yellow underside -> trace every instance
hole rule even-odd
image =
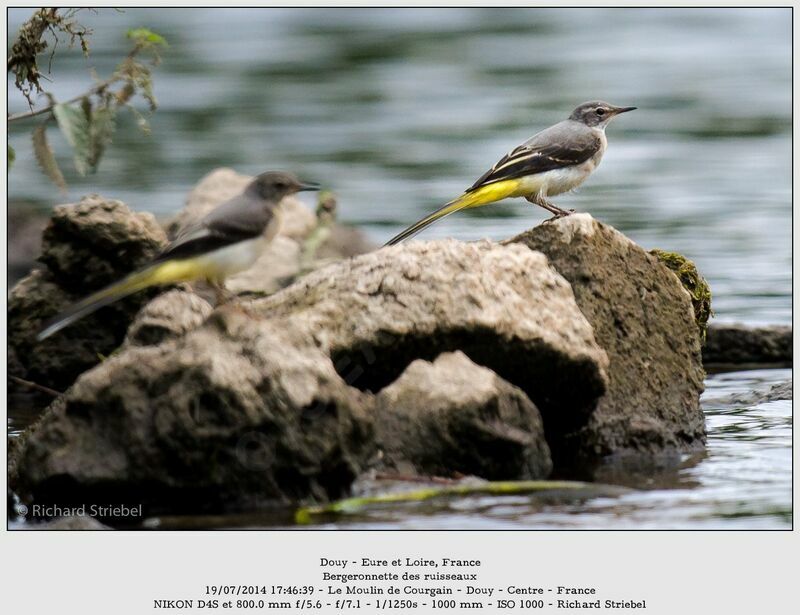
[[[179,260],[167,261],[163,263],[131,275],[118,283],[91,296],[90,300],[111,296],[123,296],[151,286],[162,285],[206,279],[215,280],[218,276],[218,272],[209,268],[206,264],[199,259],[185,259]]]
[[[464,194],[453,202],[459,209],[477,207],[507,198],[526,195],[528,191],[523,189],[522,182],[518,179],[512,179],[489,184],[481,187],[469,193]]]
[[[202,263],[197,259],[180,260],[168,261],[154,268],[150,273],[147,285],[160,285],[178,282],[191,281],[208,277],[215,277],[217,272],[211,271]]]

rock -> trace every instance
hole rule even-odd
[[[234,293],[240,295],[254,294],[259,296],[272,294],[290,283],[300,271],[300,245],[294,240],[278,234],[273,240],[259,259],[251,268],[227,279],[225,288]]]
[[[41,236],[50,216],[43,212],[35,203],[10,201],[7,206],[8,224],[8,287],[12,286],[32,270],[41,251]]]
[[[518,245],[500,246],[487,241],[467,244],[453,240],[411,243],[384,249],[317,270],[281,292],[253,303],[253,310],[306,330],[331,357],[344,380],[360,389],[376,392],[396,379],[414,359],[432,360],[443,352],[461,350],[476,363],[485,366],[524,391],[542,412],[546,431],[560,432],[584,424],[599,397],[605,392],[607,357],[595,342],[590,326],[578,309],[568,283],[549,267],[545,258]]]
[[[791,365],[793,361],[792,328],[788,326],[749,327],[742,324],[714,324],[709,328],[707,341],[703,350],[703,359],[706,364],[786,364]]]
[[[678,253],[654,249],[649,252],[656,257],[676,275],[684,288],[690,295],[694,311],[695,319],[702,342],[706,341],[708,322],[713,313],[711,307],[711,292],[709,284],[699,273],[695,263]]]
[[[166,244],[166,236],[151,213],[134,213],[122,202],[103,198],[97,195],[90,195],[81,200],[77,205],[62,205],[55,208],[50,221],[43,234],[41,261],[53,275],[58,284],[67,290],[84,294],[117,281],[126,274],[151,260]]]
[[[308,498],[323,499],[341,497],[372,454],[371,418],[367,396],[344,384],[328,358],[295,331],[255,318],[236,305],[225,305],[200,327],[182,337],[154,346],[129,346],[81,376],[60,401],[50,407],[36,426],[27,433],[17,460],[15,490],[24,501],[65,506],[86,504],[143,505],[143,513],[219,511]]]
[[[316,256],[320,259],[338,259],[351,257],[370,252],[380,247],[368,240],[362,232],[355,228],[338,224],[332,226],[331,233],[326,242],[320,246]]]
[[[134,295],[81,320],[41,343],[34,340],[44,321],[91,292],[118,280],[146,263],[164,247],[167,237],[150,213],[132,213],[123,203],[91,194],[78,204],[56,207],[44,233],[41,260],[47,268],[33,271],[12,289],[9,300],[9,352],[13,358],[10,374],[59,390],[68,387],[77,376],[117,348],[124,338],[127,327],[141,306],[163,290],[156,288]],[[293,280],[299,273],[300,240],[314,228],[317,219],[299,200],[292,198],[284,202],[284,229],[253,268],[229,279],[228,284],[232,291],[243,296],[271,294]],[[172,230],[201,217],[219,203],[241,192],[251,178],[221,168],[203,179],[189,196],[187,206],[171,225]],[[48,399],[13,384],[11,393],[15,398],[42,408]],[[351,235],[344,253],[348,254],[368,246]],[[202,296],[212,296],[201,282],[195,287]]]
[[[109,530],[113,529],[91,516],[69,516],[52,520],[47,522],[28,525],[23,529],[38,530],[50,530],[61,531],[65,530],[96,531]]]
[[[521,246],[443,241],[394,247],[328,266],[267,299],[218,307],[200,327],[154,346],[129,345],[83,375],[25,435],[16,458],[14,488],[26,502],[145,504],[145,513],[218,510],[313,498],[319,500],[344,496],[355,477],[369,468],[377,448],[372,426],[376,402],[372,394],[392,382],[417,358],[432,359],[449,350],[462,349],[474,362],[490,367],[510,385],[475,365],[467,369],[494,383],[498,416],[506,425],[491,424],[491,398],[485,407],[471,406],[464,413],[465,441],[487,438],[482,447],[502,442],[509,449],[480,466],[488,472],[544,473],[548,466],[534,408],[511,383],[526,393],[541,409],[546,431],[584,425],[606,385],[607,356],[595,343],[590,326],[578,309],[568,284],[548,266],[544,257]],[[449,358],[439,365],[416,367],[407,375],[466,364],[466,358]],[[529,416],[512,419],[515,410]]]
[[[692,450],[703,446],[705,438],[704,418],[699,403],[704,378],[699,341],[691,299],[674,274],[655,257],[612,228],[597,222],[587,214],[575,214],[534,228],[510,240],[508,245],[521,244],[544,253],[553,267],[571,283],[577,304],[592,326],[597,343],[608,353],[610,362],[608,370],[609,386],[587,425],[569,434],[559,443],[548,437],[556,466],[578,458],[596,458],[612,454],[631,453],[655,454],[670,451]]]
[[[44,322],[87,294],[123,277],[128,273],[147,263],[165,244],[166,236],[150,214],[133,213],[122,203],[94,196],[83,199],[78,205],[57,207],[45,232],[42,259],[47,268],[33,270],[10,291],[8,311],[9,349],[15,357],[13,375],[59,390],[68,387],[78,375],[94,365],[119,346],[131,321],[141,305],[155,294],[156,290],[137,294],[102,309],[40,343],[35,339]]]
[[[739,393],[709,400],[704,400],[705,404],[717,406],[722,405],[751,407],[764,403],[776,401],[793,400],[792,379],[789,380],[772,385],[769,388],[756,390],[745,393]]]
[[[130,326],[126,337],[125,344],[139,346],[157,345],[166,340],[179,337],[201,325],[213,311],[209,303],[194,293],[183,290],[175,289],[160,295],[146,305],[138,314]]]
[[[463,352],[442,353],[432,364],[422,360],[413,361],[398,379],[377,395],[376,430],[386,464],[399,469],[410,462],[414,473],[431,476],[476,475],[492,480],[531,479],[546,478],[553,469],[539,411],[520,389],[504,381],[489,369],[475,365]]]

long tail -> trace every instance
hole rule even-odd
[[[172,276],[163,275],[170,272],[165,269],[173,263],[167,262],[151,266],[131,274],[122,280],[98,291],[71,306],[64,311],[45,323],[43,330],[37,336],[37,340],[41,341],[87,315],[99,309],[149,286],[170,282]]]
[[[464,209],[482,206],[514,195],[519,185],[519,180],[507,180],[486,185],[462,195],[409,227],[388,241],[385,246],[395,245],[417,234],[435,222],[451,214]]]

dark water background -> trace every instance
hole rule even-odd
[[[51,90],[62,100],[82,92],[89,82],[87,67],[107,76],[124,53],[126,29],[146,25],[171,42],[154,80],[160,108],[151,119],[152,134],[145,137],[125,115],[97,175],[81,180],[72,169],[67,146],[54,131],[50,137],[70,184],[69,201],[91,191],[122,199],[135,208],[167,216],[181,207],[187,191],[208,171],[223,164],[248,174],[278,167],[324,183],[340,196],[340,216],[380,242],[463,190],[506,151],[535,132],[563,118],[581,101],[598,98],[640,109],[614,120],[607,132],[611,146],[598,171],[577,193],[556,199],[561,206],[589,212],[646,246],[678,251],[693,259],[712,285],[718,322],[791,323],[791,11],[787,9],[129,9],[82,14],[82,20],[94,29],[91,59],[60,47],[53,62]],[[627,500],[584,505],[580,509],[528,515],[513,506],[503,514],[464,514],[482,527],[511,525],[786,527],[791,521],[790,479],[791,401],[748,408],[706,405],[711,433],[708,457],[683,470],[677,486],[649,491],[628,508]],[[423,237],[506,238],[541,221],[546,213],[521,202],[510,202],[454,216],[431,228]],[[39,173],[31,156],[29,123],[12,125],[10,139],[18,157],[9,177],[9,199],[45,209],[65,200]],[[787,371],[713,375],[708,390],[764,385],[790,377]],[[467,523],[463,515],[451,511],[420,519],[411,515],[392,520],[389,525],[453,527]],[[10,10],[11,37],[31,10]],[[10,112],[25,110],[21,97],[9,91]]]

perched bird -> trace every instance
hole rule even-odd
[[[116,283],[94,293],[69,308],[49,321],[36,338],[41,341],[81,318],[124,297],[150,286],[205,279],[216,290],[218,302],[224,300],[224,278],[250,268],[259,257],[280,228],[280,200],[299,191],[319,189],[318,185],[302,182],[287,172],[266,172],[255,178],[242,193],[217,207],[197,223],[187,228],[147,266]]]
[[[393,245],[411,237],[436,221],[459,210],[483,206],[510,197],[522,197],[560,217],[571,213],[552,204],[547,197],[567,192],[582,184],[597,167],[607,147],[605,128],[611,119],[620,114],[636,109],[636,107],[617,107],[602,101],[589,101],[578,106],[567,119],[538,133],[504,156],[459,197],[408,228],[390,240],[386,245]]]

